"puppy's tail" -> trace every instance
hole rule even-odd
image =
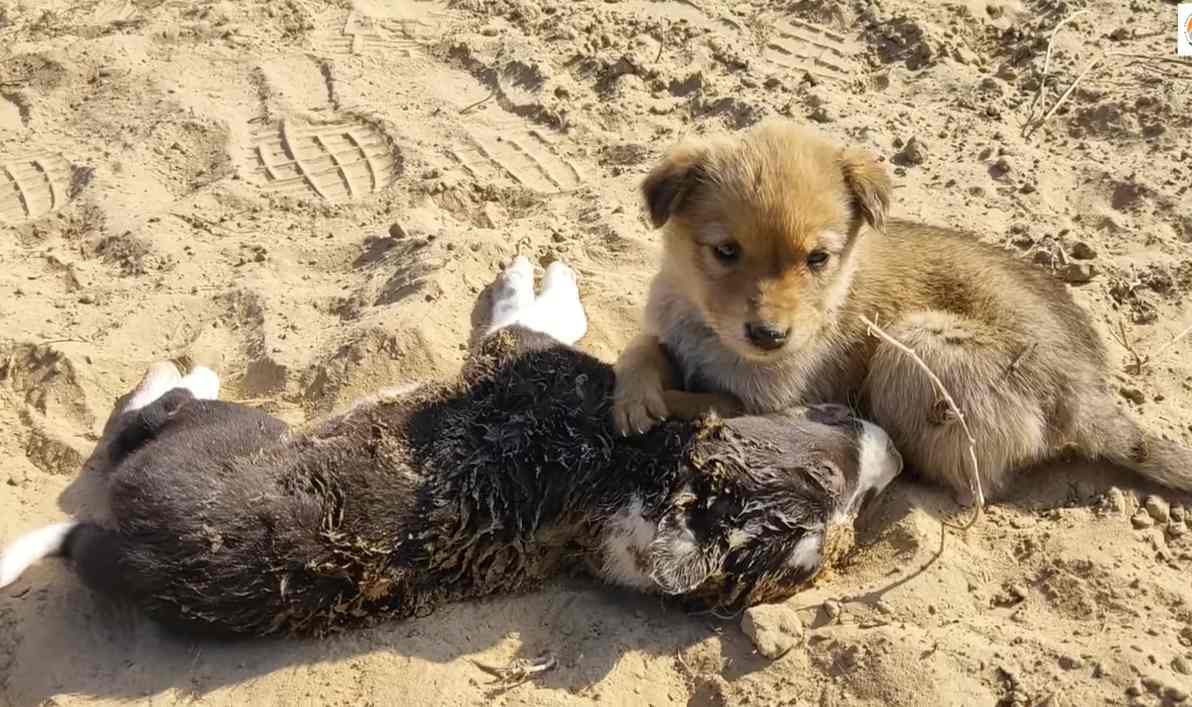
[[[74,560],[77,570],[86,584],[95,589],[114,591],[119,580],[117,565],[123,546],[119,535],[92,523],[64,522],[41,527],[18,538],[0,552],[0,589],[14,582],[32,565],[47,557],[60,556]]]
[[[1113,410],[1102,420],[1100,438],[1096,443],[1101,458],[1131,470],[1148,479],[1172,489],[1185,492],[1192,492],[1192,450],[1181,445],[1164,439],[1143,429],[1137,422],[1119,411]]]

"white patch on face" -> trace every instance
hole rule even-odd
[[[803,570],[810,573],[814,573],[820,565],[822,561],[821,551],[823,534],[821,528],[801,538],[796,544],[788,560],[789,567]]]
[[[846,503],[842,504],[833,520],[840,522],[858,513],[861,501],[870,493],[880,494],[884,488],[902,471],[903,461],[886,432],[880,426],[862,420],[863,427],[860,442],[859,468],[856,487]]]
[[[647,554],[649,546],[656,536],[656,526],[643,518],[643,505],[641,497],[634,494],[629,504],[607,521],[605,534],[602,540],[602,568],[603,578],[610,583],[638,590],[649,590],[655,586],[647,569],[640,568],[638,558]]]

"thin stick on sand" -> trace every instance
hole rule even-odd
[[[1046,123],[1058,110],[1074,91],[1079,83],[1095,68],[1097,67],[1105,60],[1106,56],[1102,55],[1089,63],[1084,70],[1072,83],[1047,113],[1031,127],[1023,136],[1027,138]]]
[[[1028,108],[1028,118],[1024,135],[1032,124],[1036,106],[1042,102],[1041,110],[1046,109],[1046,86],[1053,49],[1055,39],[1061,29],[1069,22],[1088,11],[1087,7],[1072,13],[1057,23],[1050,34],[1038,92]]]
[[[1192,333],[1192,324],[1179,333],[1157,351],[1153,354],[1146,357],[1146,362],[1158,361],[1162,356],[1182,339]]]
[[[906,354],[929,378],[938,392],[944,399],[951,411],[957,418],[969,443],[969,455],[971,464],[970,489],[974,499],[975,512],[972,518],[965,524],[958,526],[946,523],[950,527],[962,530],[970,529],[981,517],[984,505],[984,497],[979,474],[979,465],[976,453],[976,441],[969,428],[964,414],[960,409],[952,396],[935,373],[925,363],[916,352],[887,333],[866,316],[860,316],[861,320],[868,328],[869,333],[877,336]]]

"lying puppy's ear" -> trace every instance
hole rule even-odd
[[[648,208],[652,225],[656,228],[661,228],[672,216],[680,211],[694,188],[704,176],[704,160],[707,151],[701,144],[694,142],[686,142],[671,149],[670,153],[652,170],[642,182],[641,190]]]
[[[709,507],[679,506],[666,513],[659,522],[655,537],[649,547],[651,566],[651,578],[665,594],[680,595],[693,591],[721,569],[724,559],[724,551],[716,540],[714,532],[725,512],[723,505],[714,503]]]
[[[871,153],[861,149],[852,148],[841,150],[839,160],[845,183],[850,193],[856,214],[875,230],[880,232],[884,231],[886,213],[890,205],[891,181],[886,171]]]

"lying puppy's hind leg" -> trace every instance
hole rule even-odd
[[[509,267],[500,274],[492,286],[491,295],[491,313],[486,336],[500,329],[518,323],[520,319],[534,302],[534,271],[531,262],[524,256],[518,256]]]
[[[1012,470],[1022,468],[1047,456],[1049,447],[1048,422],[1039,401],[1054,376],[1041,367],[1035,357],[1020,354],[1031,347],[1011,334],[965,317],[938,311],[921,311],[907,314],[888,330],[891,336],[916,352],[952,395],[975,439],[979,472],[986,500],[995,500],[1008,484]],[[909,465],[925,478],[952,488],[959,502],[969,506],[974,500],[968,487],[972,471],[968,438],[931,381],[911,358],[888,343],[878,344],[862,392],[873,420],[889,433]]]
[[[184,377],[180,380],[176,387],[188,389],[197,400],[219,400],[220,381],[218,375],[209,368],[199,366],[193,369]]]
[[[123,412],[129,412],[141,409],[155,401],[162,395],[180,384],[182,377],[176,366],[170,361],[161,361],[153,364],[147,370],[138,386],[129,397],[124,405]]]
[[[549,265],[544,276],[541,292],[519,321],[523,326],[548,335],[565,344],[573,345],[586,334],[588,322],[580,298],[575,272],[562,261],[556,260]]]

